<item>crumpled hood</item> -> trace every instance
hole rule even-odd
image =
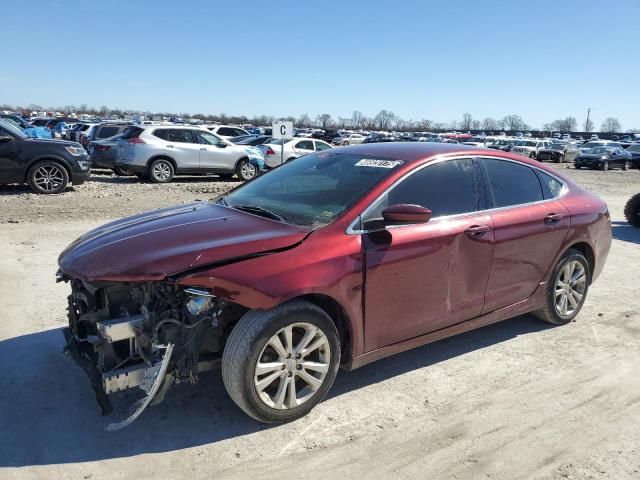
[[[89,232],[76,240],[63,251],[58,260],[61,270],[72,277],[88,281],[100,280],[123,281],[146,281],[159,280],[192,269],[255,254],[260,254],[293,246],[303,240],[311,229],[282,223],[208,202],[203,202],[175,208],[167,208],[129,217],[107,224]]]

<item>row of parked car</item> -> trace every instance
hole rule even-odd
[[[132,123],[115,121],[80,123],[63,130],[59,140],[33,138],[28,132],[31,128],[48,129],[51,123],[47,122],[41,126],[25,125],[18,119],[0,118],[0,183],[29,183],[34,191],[41,193],[59,193],[70,183],[79,184],[88,179],[91,168],[112,169],[117,175],[135,175],[159,184],[169,182],[178,174],[216,174],[226,180],[235,176],[242,181],[251,180],[262,171],[311,153],[332,148],[332,144],[341,146],[391,141],[409,141],[457,143],[518,153],[541,161],[574,162],[576,168],[591,167],[606,170],[618,166],[626,170],[633,166],[640,167],[640,143],[627,144],[605,140],[593,140],[583,143],[574,139],[541,139],[499,136],[474,136],[460,133],[444,134],[416,132],[399,135],[380,132],[363,133],[317,129],[297,130],[295,138],[285,141],[272,138],[270,129],[257,127],[250,129],[224,125],[191,125],[161,122]]]

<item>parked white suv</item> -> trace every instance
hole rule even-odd
[[[551,145],[551,141],[547,140],[518,140],[512,148],[511,152],[527,156],[536,159],[539,149],[546,149]]]
[[[118,142],[118,154],[115,166],[127,169],[140,177],[145,177],[156,183],[170,182],[176,174],[215,173],[224,178],[231,178],[234,174],[244,181],[254,178],[264,166],[264,157],[258,148],[250,146],[236,145],[212,133],[204,128],[189,126],[155,125],[135,125],[124,131]]]

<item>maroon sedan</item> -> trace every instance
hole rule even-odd
[[[605,203],[545,165],[503,152],[449,144],[387,143],[353,146],[315,153],[281,166],[213,201],[141,214],[108,224],[82,236],[60,255],[58,278],[71,283],[67,349],[87,371],[103,411],[110,412],[109,394],[137,386],[145,392],[131,416],[108,427],[115,430],[131,422],[151,401],[159,402],[173,383],[196,382],[200,373],[220,365],[228,394],[247,414],[263,422],[284,422],[305,415],[326,395],[339,368],[353,369],[378,359],[443,338],[529,312],[552,324],[570,323],[584,304],[589,286],[602,270],[611,244],[610,217]]]

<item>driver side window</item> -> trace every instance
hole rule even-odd
[[[454,160],[447,160],[422,168],[409,176],[380,198],[373,209],[369,211],[363,219],[364,226],[369,222],[382,220],[382,211],[389,206],[399,204],[415,204],[431,209],[433,218],[477,211],[481,209],[481,196],[472,159],[458,159]]]
[[[217,136],[210,132],[202,130],[194,130],[196,135],[198,143],[208,145],[218,145],[219,143],[223,143]]]

